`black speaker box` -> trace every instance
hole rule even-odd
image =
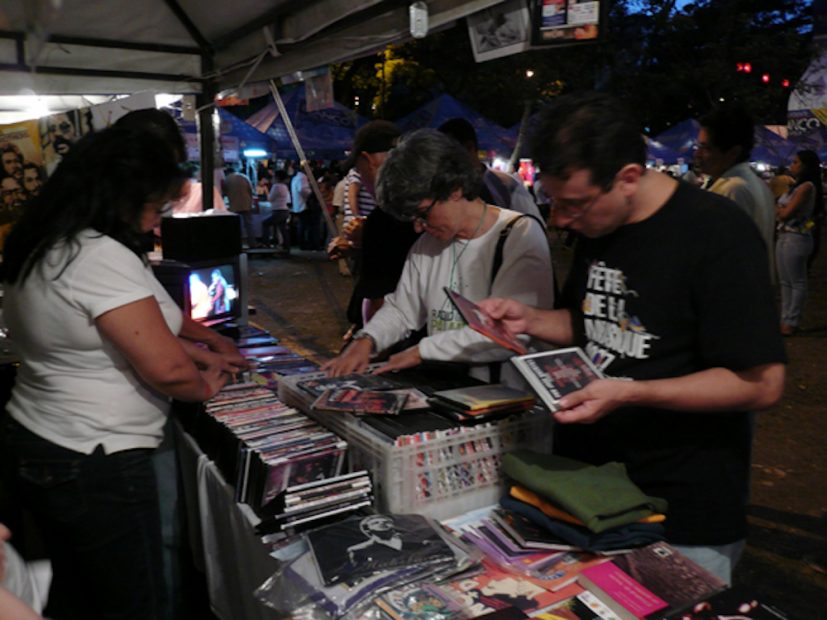
[[[162,218],[161,227],[161,239],[164,259],[183,261],[197,261],[236,256],[242,252],[241,239],[240,217],[234,214],[220,214],[214,215],[179,218],[170,217]]]

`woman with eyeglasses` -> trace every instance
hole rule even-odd
[[[548,243],[543,225],[518,213],[487,204],[479,197],[481,180],[480,171],[460,144],[436,130],[424,129],[412,133],[390,152],[380,171],[377,186],[377,201],[380,207],[399,220],[410,222],[417,232],[424,232],[411,248],[395,291],[387,296],[382,306],[341,354],[321,367],[332,376],[365,371],[373,354],[384,351],[413,331],[427,326],[427,336],[417,344],[392,356],[376,372],[383,372],[415,366],[425,360],[462,362],[474,365],[470,374],[484,380],[490,380],[489,365],[510,358],[510,352],[467,327],[444,291],[445,286],[475,302],[494,294],[506,294],[550,309],[553,303],[553,280]],[[504,238],[500,263],[495,273],[495,255],[502,234]]]
[[[226,355],[206,351],[177,337],[180,331],[193,334],[176,305],[157,280],[140,249],[140,236],[155,227],[169,200],[176,198],[185,179],[172,149],[154,134],[113,128],[81,138],[33,200],[9,236],[3,253],[4,317],[21,362],[7,412],[2,446],[3,468],[14,497],[32,513],[52,564],[53,576],[46,615],[54,619],[114,617],[146,620],[158,618],[164,597],[161,535],[157,485],[150,459],[161,438],[171,398],[187,401],[207,400],[225,384],[233,367]]]
[[[776,262],[781,289],[781,333],[785,336],[792,336],[798,329],[807,293],[807,261],[813,249],[813,233],[816,205],[821,205],[823,198],[821,164],[817,154],[810,150],[802,150],[795,155],[789,169],[795,180],[789,190],[778,199],[776,210],[777,225]]]

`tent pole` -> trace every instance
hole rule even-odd
[[[285,107],[279,92],[273,80],[269,80],[268,83],[274,100],[278,108],[294,147],[299,157],[300,163],[307,177],[312,190],[320,205],[322,214],[329,230],[339,234],[340,233],[335,224],[328,211],[319,187],[309,163],[306,159],[303,149]]]
[[[212,119],[214,108],[214,102],[217,91],[215,80],[204,81],[201,94],[196,96],[196,107],[198,111],[198,124],[200,147],[201,175],[202,189],[202,210],[207,210],[216,206],[213,202],[215,178],[214,174],[216,147],[216,138]],[[204,64],[212,66],[212,62],[205,59]]]

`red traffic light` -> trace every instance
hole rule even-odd
[[[746,73],[751,73],[752,69],[752,67],[751,63],[744,63],[743,66],[743,71]]]
[[[789,88],[790,86],[790,81],[787,79],[783,79],[781,82],[781,86],[784,88]]]
[[[764,73],[763,75],[762,73],[761,79],[764,84],[768,84],[770,81],[770,76],[768,73]]]

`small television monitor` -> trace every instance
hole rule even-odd
[[[247,291],[246,254],[237,256],[199,261],[182,262],[165,260],[153,266],[156,276],[185,314],[194,320],[210,327],[222,327],[229,324],[247,325]]]
[[[184,310],[195,321],[211,326],[231,322],[242,324],[246,323],[246,272],[243,255],[228,258],[199,261],[189,261],[185,282],[187,294]]]

